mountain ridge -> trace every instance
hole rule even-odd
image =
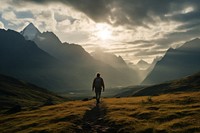
[[[183,44],[182,46],[176,49],[171,49],[173,48],[168,49],[165,55],[161,60],[157,62],[154,68],[151,72],[142,83],[143,84],[154,84],[166,81],[180,78],[191,74],[196,72],[200,71],[200,67],[199,69],[200,63],[200,59],[199,61],[200,55],[200,39],[196,38]]]
[[[50,89],[55,91],[58,89],[67,89],[66,87],[71,85],[68,82],[66,85],[66,79],[64,79],[66,72],[65,73],[61,72],[60,71],[64,69],[62,63],[55,58],[39,48],[33,41],[27,40],[19,33],[11,30],[0,30],[0,37],[2,42],[0,45],[0,73],[6,75],[14,77],[18,79],[26,80],[27,81],[42,87]]]
[[[145,88],[139,91],[132,95],[135,96],[142,96],[157,95],[169,93],[180,92],[185,92],[196,91],[200,91],[200,72],[199,72],[192,75],[184,77],[183,78],[159,84],[148,87]]]
[[[120,60],[122,63],[124,68],[124,66],[129,69],[128,72],[123,73],[125,72],[124,71],[121,67],[116,65],[116,67],[111,64],[113,64],[112,62],[106,63],[101,60],[100,61],[95,59],[81,46],[77,44],[70,44],[66,42],[62,43],[56,35],[52,32],[44,32],[42,33],[37,35],[33,40],[38,46],[40,48],[63,62],[68,66],[70,66],[75,69],[77,69],[75,71],[81,75],[85,75],[86,71],[90,77],[93,77],[94,73],[99,72],[101,72],[104,76],[107,81],[108,85],[109,88],[111,82],[111,85],[116,84],[116,86],[126,85],[126,83],[130,85],[132,84],[136,84],[139,82],[138,78],[138,74],[129,68],[128,67],[122,58],[118,57],[118,61]],[[116,80],[119,82],[117,83],[112,80],[117,77],[112,75],[118,75]],[[85,79],[89,80],[91,79],[87,76],[85,76]],[[127,73],[130,76],[126,76]],[[123,78],[119,77],[124,77],[124,80]]]
[[[153,96],[165,94],[175,93],[179,93],[195,92],[200,91],[200,72],[190,75],[186,76],[179,79],[169,81],[153,85],[147,85],[133,86],[125,88],[123,89],[125,90],[115,95],[115,97],[123,97],[140,96]]]
[[[125,74],[119,69],[113,67],[109,65],[96,60],[80,46],[75,44],[61,43],[58,37],[54,33],[50,32],[44,33],[48,36],[42,36],[42,33],[37,35],[36,37],[40,37],[44,42],[44,44],[50,44],[43,40],[47,40],[54,39],[55,43],[51,40],[52,45],[56,45],[62,50],[64,54],[59,53],[63,58],[50,54],[44,50],[39,47],[35,42],[30,40],[26,40],[21,34],[15,31],[11,30],[0,30],[0,39],[3,41],[0,45],[0,73],[6,75],[14,77],[18,79],[25,80],[32,83],[55,92],[66,92],[74,90],[86,90],[90,91],[91,84],[95,76],[96,72],[100,72],[106,83],[107,88],[111,87],[120,86],[131,85],[138,82],[138,80],[135,80]],[[68,49],[68,52],[64,51]],[[138,75],[134,75],[135,77]]]
[[[41,32],[35,27],[33,23],[29,23],[20,33],[24,36],[26,40],[32,40],[39,34],[41,34]]]

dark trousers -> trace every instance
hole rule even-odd
[[[96,95],[96,102],[99,103],[100,102],[101,92],[102,91],[95,91]]]

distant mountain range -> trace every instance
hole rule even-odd
[[[42,106],[60,103],[65,101],[68,99],[59,96],[42,88],[36,86],[32,84],[22,81],[18,80],[14,78],[2,75],[0,75],[0,112],[10,111],[8,112],[10,113],[14,113],[19,111],[22,109],[31,109],[36,108]]]
[[[200,72],[197,73],[180,79],[179,79],[155,85],[148,87],[145,88],[133,94],[133,96],[141,96],[156,95],[170,93],[179,92],[196,91],[200,91]]]
[[[138,76],[133,70],[129,71],[129,74],[125,73],[120,67],[114,67],[111,65],[101,61],[95,59],[88,53],[79,45],[74,44],[62,43],[59,39],[55,34],[51,32],[47,32],[41,33],[33,24],[29,24],[23,31],[19,33],[11,30],[0,30],[0,38],[1,42],[0,47],[0,74],[16,77],[17,79],[21,79],[53,91],[59,92],[75,90],[91,90],[91,83],[96,73],[96,72],[100,72],[105,81],[106,87],[124,86],[131,85],[139,83]],[[121,57],[122,65],[124,63]]]
[[[139,86],[127,87],[120,90],[125,90],[120,93],[114,96],[117,97],[122,97],[139,96],[152,96],[157,95],[170,93],[183,92],[200,91],[200,72],[199,72],[192,75],[184,77],[179,79],[166,82],[154,85],[146,86]]]
[[[132,82],[135,83],[139,83],[141,80],[139,76],[139,74],[137,70],[135,70],[127,65],[126,63],[121,56],[117,56],[111,53],[107,53],[103,51],[100,49],[97,50],[89,54],[93,55],[91,56],[93,57],[97,60],[104,63],[109,65],[121,72],[125,75],[126,75],[127,78],[132,79]]]
[[[170,48],[166,53],[164,57],[159,61],[156,64],[154,68],[151,72],[146,78],[143,82],[142,84],[155,84],[160,83],[166,81],[177,79],[191,74],[200,71],[200,39],[197,38],[188,42],[187,42],[180,47],[176,49],[174,49]]]
[[[140,59],[136,65],[139,69],[144,70],[148,69],[150,66],[150,64],[145,61],[141,59],[141,61]]]
[[[24,80],[53,91],[59,92],[75,90],[90,90],[92,81],[96,72],[100,72],[106,83],[106,87],[127,86],[140,84],[142,77],[148,73],[150,74],[145,79],[142,84],[154,84],[183,77],[199,71],[200,69],[200,39],[195,39],[186,43],[182,46],[176,49],[169,49],[161,60],[157,62],[157,59],[152,63],[148,69],[142,71],[137,69],[133,69],[124,61],[122,57],[109,53],[106,53],[102,51],[96,51],[90,54],[84,50],[81,46],[76,44],[62,43],[56,35],[52,32],[45,32],[41,33],[31,22],[24,30],[19,33],[11,30],[0,30],[0,38],[1,42],[0,47],[0,74],[11,76]],[[138,66],[145,66],[149,65],[142,60],[138,62]]]
[[[109,61],[103,60],[99,58],[98,59],[93,57],[87,52],[79,45],[76,44],[62,43],[59,39],[54,33],[50,32],[48,32],[40,33],[39,30],[33,30],[33,34],[35,33],[34,31],[38,31],[36,34],[35,38],[33,40],[38,46],[40,48],[63,62],[68,66],[72,67],[76,73],[80,75],[79,77],[75,77],[80,81],[83,81],[88,84],[87,82],[91,80],[91,76],[92,78],[96,72],[100,72],[107,82],[108,87],[115,86],[122,86],[128,84],[128,85],[133,84],[137,84],[142,80],[139,80],[138,75],[134,70],[129,68],[126,64],[122,57],[116,58],[114,57],[117,57],[113,54],[108,55],[107,53],[103,53],[104,59],[110,59]],[[24,34],[28,29],[37,29],[33,24],[29,24],[24,30]],[[113,79],[114,77],[117,81],[116,83]],[[32,33],[32,30],[28,31]],[[32,28],[27,28],[27,27],[31,27]],[[116,62],[118,63],[113,63]]]

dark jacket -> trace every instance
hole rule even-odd
[[[96,77],[93,82],[92,89],[94,90],[95,88],[95,91],[101,91],[103,87],[103,90],[105,88],[103,79],[100,77]]]

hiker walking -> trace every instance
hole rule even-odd
[[[92,90],[93,92],[95,89],[96,97],[96,103],[99,104],[100,103],[101,91],[103,90],[104,92],[105,89],[104,82],[102,78],[100,77],[100,73],[97,73],[96,77],[93,81]]]

